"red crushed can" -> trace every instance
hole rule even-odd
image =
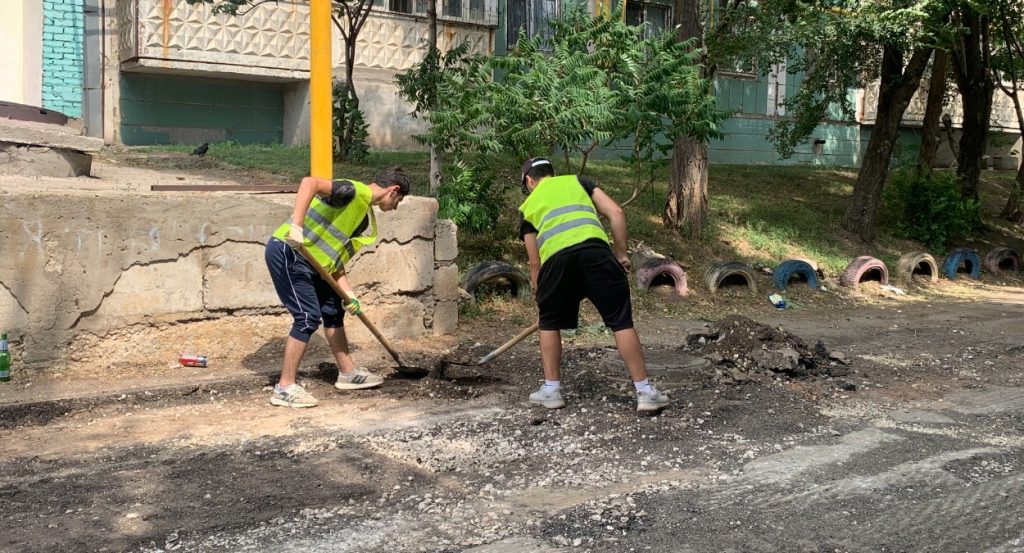
[[[179,362],[181,366],[194,367],[207,367],[207,358],[204,356],[188,354],[182,354],[179,358]]]

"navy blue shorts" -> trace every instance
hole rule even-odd
[[[343,326],[344,309],[340,309],[342,302],[333,289],[303,257],[284,242],[276,238],[270,238],[265,250],[265,259],[278,296],[293,318],[293,324],[289,336],[306,343],[318,328],[321,323],[327,328],[335,328]]]

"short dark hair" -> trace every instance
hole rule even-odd
[[[525,162],[522,169],[522,184],[526,185],[526,177],[530,177],[536,181],[543,178],[554,176],[555,172],[554,166],[545,158],[537,157],[539,158],[533,158]]]
[[[411,189],[411,184],[409,178],[401,167],[397,166],[382,169],[376,176],[376,184],[384,188],[396,185],[399,187],[399,193],[405,196],[409,194]]]

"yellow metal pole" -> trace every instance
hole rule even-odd
[[[310,0],[310,150],[311,154],[310,175],[328,179],[332,178],[332,102],[331,9],[331,0]]]

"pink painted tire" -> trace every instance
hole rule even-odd
[[[889,273],[885,264],[881,261],[870,256],[862,256],[853,260],[847,267],[840,278],[840,283],[844,286],[857,290],[862,282],[867,279],[876,280],[870,277],[877,276],[878,281],[883,285],[887,285],[889,281]]]
[[[678,296],[686,296],[688,292],[686,273],[678,263],[670,259],[650,259],[642,264],[640,268],[636,270],[636,285],[640,290],[648,291],[652,285],[669,284],[673,286]]]
[[[983,261],[983,266],[987,272],[993,275],[998,275],[1004,272],[1017,273],[1021,272],[1021,260],[1016,251],[1006,247],[997,247],[988,252]]]

